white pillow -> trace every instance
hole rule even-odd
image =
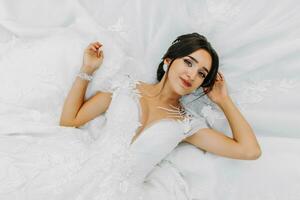
[[[48,113],[56,116],[57,123],[66,97],[81,67],[84,50],[90,42],[97,40],[104,44],[103,51],[104,49],[105,58],[101,67],[95,74],[95,78],[90,84],[87,91],[86,98],[92,95],[106,77],[110,76],[117,71],[124,60],[124,55],[121,48],[114,41],[114,39],[107,34],[103,34],[102,36],[82,34],[81,32],[70,29],[62,29],[49,36],[38,37],[34,38],[17,38],[11,43],[9,48],[3,53],[0,62],[0,81],[1,79],[0,89],[2,94],[0,98],[1,102],[30,109],[37,110],[43,113]]]

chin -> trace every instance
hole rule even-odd
[[[180,84],[175,85],[178,87],[176,89],[175,87],[175,91],[178,95],[182,96],[187,95],[191,93],[188,89],[185,88]]]
[[[178,80],[174,81],[173,82],[172,86],[174,93],[175,91],[178,95],[182,96],[190,94],[191,92],[188,88],[184,87],[181,83],[181,81],[178,77]]]

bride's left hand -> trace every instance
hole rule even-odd
[[[214,103],[219,104],[228,97],[228,93],[226,84],[224,75],[220,72],[218,72],[217,76],[216,81],[211,91],[207,93],[207,95]],[[208,88],[204,88],[204,91],[208,91]]]

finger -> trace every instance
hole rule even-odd
[[[222,72],[219,72],[220,75],[223,79],[224,77],[224,76]]]
[[[97,41],[92,44],[96,46],[101,46],[102,44]]]
[[[101,46],[100,44],[96,43],[92,44],[98,48]]]
[[[92,49],[94,46],[91,42],[88,46],[88,49]]]
[[[94,43],[90,43],[89,46],[94,46],[95,44]]]
[[[221,72],[218,72],[218,74],[220,78],[220,80],[223,80],[223,76],[222,76]]]
[[[98,52],[98,57],[102,57],[103,55],[103,51],[101,50],[99,51]]]
[[[101,43],[97,41],[96,44],[100,46],[102,46],[102,44]]]
[[[97,50],[94,46],[91,46],[90,49],[94,51],[98,51]]]
[[[221,75],[221,80],[224,81],[225,81],[225,79],[223,75]]]
[[[96,47],[98,46],[100,46],[96,43],[91,44]]]
[[[101,46],[100,45],[99,50],[103,51],[103,46]]]
[[[97,52],[100,47],[99,46],[95,44],[94,46],[96,50]]]
[[[90,43],[89,47],[92,47],[99,48],[98,44],[94,43]]]
[[[98,51],[102,50],[102,46],[99,46],[98,49]]]

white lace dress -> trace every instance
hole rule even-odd
[[[99,139],[89,144],[82,142],[79,137],[74,134],[61,134],[41,139],[37,136],[19,135],[0,136],[0,165],[2,169],[0,175],[0,199],[57,200],[88,200],[157,199],[190,199],[187,185],[177,169],[171,163],[164,159],[185,137],[189,136],[199,129],[206,127],[204,119],[187,111],[184,116],[184,120],[167,118],[153,123],[144,129],[134,142],[130,144],[135,132],[140,125],[141,108],[139,99],[140,94],[136,87],[139,82],[128,75],[123,75],[111,84],[111,90],[113,94],[111,103],[105,115],[106,121],[101,131]]]

